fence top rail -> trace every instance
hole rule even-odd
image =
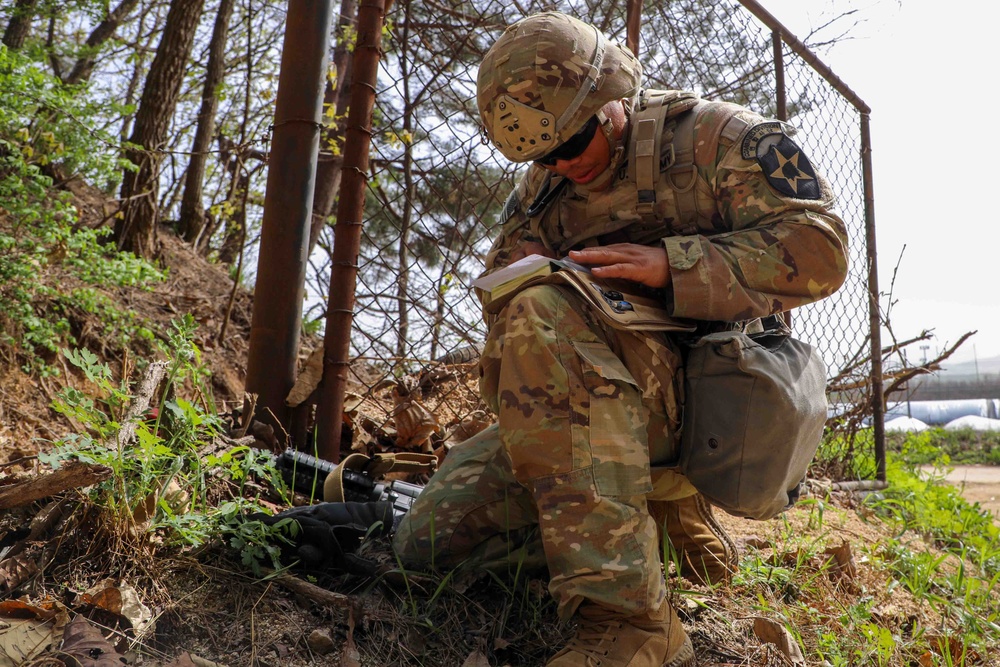
[[[779,34],[782,40],[798,55],[810,65],[858,110],[861,114],[870,114],[871,108],[813,52],[802,42],[797,38],[756,0],[738,0],[742,5],[770,29]]]

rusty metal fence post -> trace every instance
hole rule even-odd
[[[323,95],[332,12],[331,0],[290,0],[288,7],[266,188],[247,368],[246,391],[257,395],[255,418],[274,427],[281,447],[280,434],[288,425],[288,410],[284,401],[294,383],[301,325],[304,285],[306,276],[309,227],[320,135]]]
[[[317,455],[331,462],[339,461],[342,417],[347,383],[361,232],[369,167],[369,156],[376,85],[380,56],[385,0],[369,0],[359,3],[358,34],[354,58],[354,70],[344,152],[343,176],[335,230],[324,352],[323,377],[317,409]]]
[[[874,197],[871,152],[870,114],[866,111],[861,113],[861,155],[863,167],[863,176],[865,207],[866,237],[868,246],[867,263],[869,302],[869,325],[871,333],[870,349],[871,353],[871,381],[872,385],[871,404],[876,466],[876,479],[881,482],[886,482],[886,458],[884,417],[885,407],[883,399],[883,369],[880,331],[881,323],[879,304]]]

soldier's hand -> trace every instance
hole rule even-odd
[[[666,250],[661,247],[623,243],[589,248],[569,252],[569,259],[590,266],[594,275],[603,278],[616,278],[629,280],[656,288],[666,288],[671,282],[670,269]]]
[[[298,524],[298,530],[276,544],[282,550],[282,561],[288,564],[297,563],[297,567],[306,572],[344,572],[361,575],[373,575],[376,565],[355,554],[363,538],[385,536],[389,534],[393,524],[393,504],[386,502],[324,502],[309,506],[293,508],[275,515],[258,513],[247,516],[248,520],[259,521],[272,526],[290,520]]]

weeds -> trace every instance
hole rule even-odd
[[[67,180],[76,173],[93,182],[110,182],[119,177],[123,164],[100,132],[88,129],[68,119],[100,115],[103,110],[85,101],[78,90],[64,86],[16,52],[0,48],[0,97],[5,101],[0,112],[0,318],[0,341],[17,349],[24,362],[25,371],[49,377],[59,372],[51,363],[62,347],[77,344],[73,330],[74,313],[97,315],[106,326],[102,338],[121,346],[153,338],[149,327],[101,291],[118,286],[145,286],[163,279],[165,274],[151,264],[106,243],[110,228],[89,229],[82,225],[70,194],[53,189],[52,172]]]
[[[108,466],[113,472],[112,477],[89,492],[92,502],[112,515],[142,540],[155,535],[161,544],[195,548],[223,534],[240,554],[243,562],[259,575],[263,566],[279,568],[279,545],[288,541],[297,526],[282,525],[270,526],[241,519],[247,513],[263,509],[258,499],[245,487],[252,478],[264,481],[287,502],[287,489],[270,453],[239,445],[222,447],[224,428],[207,388],[199,349],[193,344],[194,321],[189,317],[176,321],[161,350],[168,359],[166,376],[158,403],[135,423],[135,439],[120,448],[114,444],[132,395],[126,379],[115,380],[109,367],[86,349],[64,351],[65,358],[85,375],[91,391],[65,387],[52,407],[80,426],[79,432],[65,437],[39,459],[55,467],[71,459]],[[200,397],[197,402],[182,397],[180,388]]]
[[[942,428],[931,428],[918,433],[886,433],[887,448],[891,451],[897,452],[902,460],[913,465],[932,465],[941,461],[944,455],[949,462],[957,464],[975,464],[1000,465],[1000,432],[990,431],[976,431],[971,429],[949,430]]]
[[[880,561],[894,581],[906,588],[913,596],[936,610],[948,623],[954,645],[943,651],[919,632],[914,633],[940,666],[973,664],[971,657],[992,652],[1000,643],[1000,597],[997,593],[997,583],[1000,578],[1000,532],[991,515],[975,504],[966,502],[954,487],[943,483],[938,471],[950,461],[948,454],[940,452],[933,458],[926,456],[934,442],[921,437],[910,440],[900,456],[890,456],[887,472],[889,487],[881,496],[870,499],[868,505],[881,517],[897,527],[897,537],[884,543],[879,551]],[[918,549],[904,535],[918,535],[933,543],[941,552]],[[938,467],[934,472],[922,472],[917,465],[930,463]]]

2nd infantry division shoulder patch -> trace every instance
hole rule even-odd
[[[820,190],[814,169],[801,148],[783,132],[781,124],[777,122],[766,122],[754,126],[747,131],[741,147],[741,154],[744,159],[757,161],[769,185],[776,191],[785,196],[801,199],[813,200],[820,199]]]

